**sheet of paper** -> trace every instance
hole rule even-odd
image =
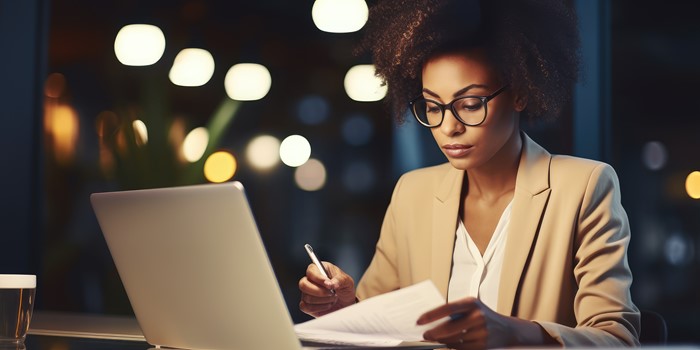
[[[404,341],[418,341],[423,340],[422,333],[444,320],[439,320],[431,324],[419,326],[415,322],[421,314],[445,303],[444,299],[430,279],[414,285],[368,299],[348,307],[309,321],[295,325],[295,331],[301,340],[339,344],[346,344],[370,346],[390,346],[397,345]]]

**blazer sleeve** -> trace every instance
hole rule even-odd
[[[356,294],[359,301],[374,296],[398,289],[400,288],[398,270],[396,232],[396,207],[399,202],[399,193],[404,177],[398,180],[393,193],[383,221],[379,239],[376,245],[376,251],[369,265],[358,284]]]
[[[627,249],[630,238],[630,230],[627,216],[621,204],[618,180],[614,170],[609,165],[601,163],[592,172],[584,195],[578,218],[574,250],[574,278],[578,286],[573,305],[577,324],[574,328],[551,322],[538,322],[552,337],[566,347],[587,346],[639,346],[640,320],[639,311],[631,300],[630,289],[632,275],[627,260]]]

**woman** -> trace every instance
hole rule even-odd
[[[452,315],[460,315],[427,331],[423,337],[460,349],[547,345],[574,346],[638,346],[640,315],[630,296],[631,273],[626,258],[630,235],[628,221],[621,204],[616,174],[608,164],[566,156],[552,156],[520,130],[520,118],[553,118],[560,113],[578,73],[576,16],[559,0],[473,0],[385,0],[371,9],[364,47],[371,51],[378,75],[388,83],[390,100],[399,120],[408,107],[418,122],[427,127],[449,162],[407,173],[398,181],[388,208],[374,257],[356,288],[353,279],[336,266],[326,262],[332,278],[326,280],[312,264],[299,284],[302,293],[301,310],[317,317],[370,297],[431,279],[446,298],[446,304],[422,315],[417,321],[420,325]]]

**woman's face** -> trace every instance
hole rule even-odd
[[[495,157],[509,140],[519,135],[519,113],[525,106],[516,99],[511,89],[507,89],[488,102],[486,119],[479,126],[466,126],[456,119],[451,110],[447,108],[441,125],[430,129],[438,145],[449,161],[455,168],[463,170],[475,169],[503,157]],[[423,67],[422,75],[423,95],[426,99],[431,99],[443,104],[448,104],[457,97],[470,95],[474,96],[486,96],[490,95],[505,85],[488,61],[485,54],[481,49],[462,52],[441,54],[430,58]]]

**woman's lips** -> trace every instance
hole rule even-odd
[[[453,144],[443,145],[443,149],[446,154],[450,157],[456,158],[463,157],[469,154],[473,149],[473,145]]]

